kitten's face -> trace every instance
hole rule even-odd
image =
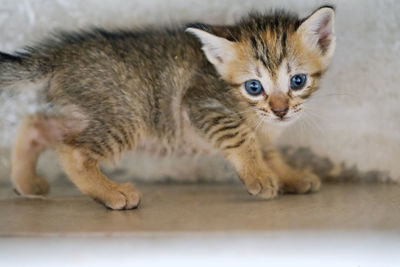
[[[203,41],[203,49],[207,57],[227,83],[231,85],[233,92],[238,94],[240,99],[248,104],[249,108],[255,112],[256,116],[267,122],[283,123],[292,121],[300,115],[306,101],[318,87],[321,75],[328,66],[335,47],[335,40],[333,24],[334,13],[332,8],[325,7],[318,10],[302,22],[286,17],[281,17],[260,19],[247,22],[242,30],[240,39],[230,40],[196,29],[189,30],[198,36]],[[258,27],[264,23],[268,26]]]
[[[305,102],[319,86],[319,82],[321,75],[325,69],[326,65],[320,55],[310,48],[302,43],[300,35],[295,33],[286,37],[285,52],[281,40],[277,42],[272,42],[269,38],[272,32],[266,32],[257,38],[253,38],[249,41],[241,43],[237,43],[237,52],[238,57],[232,63],[229,73],[229,83],[235,86],[240,92],[242,99],[247,102],[256,113],[267,121],[280,123],[292,121],[300,115]]]

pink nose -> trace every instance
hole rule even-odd
[[[286,108],[282,109],[271,109],[274,114],[279,117],[282,118],[286,115],[289,109],[287,106]]]

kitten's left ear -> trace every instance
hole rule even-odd
[[[300,33],[303,41],[307,46],[317,49],[322,57],[326,60],[327,64],[334,53],[336,40],[334,26],[334,19],[335,13],[333,7],[321,7],[304,20],[300,26],[297,31]]]
[[[209,32],[202,29],[192,27],[188,27],[185,31],[192,34],[199,38],[203,45],[202,48],[209,62],[213,64],[219,73],[222,77],[226,77],[228,70],[228,64],[234,60],[236,56],[234,45],[234,43],[222,37],[217,36]]]

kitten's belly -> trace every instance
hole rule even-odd
[[[173,140],[162,139],[156,138],[143,138],[138,144],[136,151],[139,152],[163,157],[172,155],[177,156],[184,156],[207,155],[211,155],[218,154],[218,151],[209,144],[197,136],[193,135],[194,136],[187,136],[183,139]]]
[[[173,136],[166,135],[162,137],[143,137],[139,142],[137,150],[141,152],[150,153],[161,156],[175,155],[179,156],[202,155],[212,155],[219,154],[219,151],[215,149],[212,145],[201,137],[191,123],[186,110],[181,113],[179,112],[180,108],[180,101],[176,101],[180,98],[173,98],[172,112],[171,112],[175,122],[176,127]]]
[[[157,156],[167,156],[171,155],[182,156],[207,155],[212,155],[219,154],[219,151],[217,150],[209,143],[202,138],[191,125],[185,123],[185,124],[181,129],[183,130],[177,132],[176,136],[170,137],[143,137],[139,142],[136,150],[139,152],[151,153]]]

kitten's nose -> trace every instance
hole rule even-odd
[[[272,93],[269,99],[269,105],[271,110],[274,114],[282,119],[288,112],[289,108],[289,103],[288,105],[289,100],[287,96],[282,93],[274,93],[273,95]]]
[[[287,106],[286,108],[282,109],[271,109],[273,113],[282,119],[287,113],[289,109]]]

